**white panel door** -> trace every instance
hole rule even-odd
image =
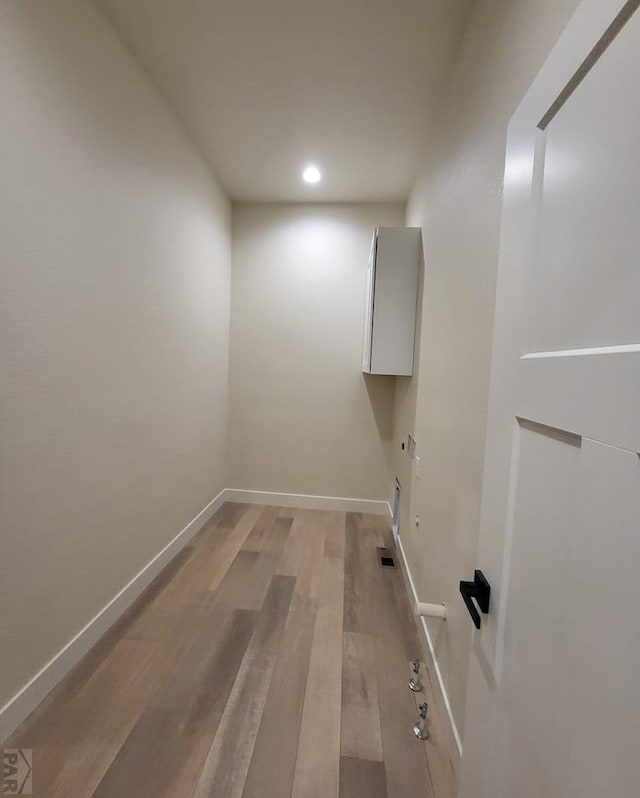
[[[584,0],[520,105],[509,126],[488,429],[478,562],[492,588],[490,609],[476,635],[470,665],[461,795],[467,798],[636,798],[640,795],[640,600],[637,589],[640,566],[640,153],[640,1]]]

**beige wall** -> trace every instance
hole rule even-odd
[[[1,706],[224,487],[224,449],[227,385],[230,208],[182,131],[99,13],[87,2],[2,0],[0,11],[0,501]]]
[[[577,0],[479,0],[474,5],[452,73],[440,117],[423,170],[409,201],[407,224],[423,226],[426,265],[422,323],[420,334],[419,378],[410,385],[397,381],[394,444],[415,427],[422,463],[420,480],[412,483],[410,508],[402,528],[402,538],[421,599],[448,603],[448,623],[430,622],[430,629],[457,725],[463,729],[467,669],[473,628],[458,592],[458,580],[472,577],[476,559],[492,329],[506,128],[509,118],[577,4]],[[407,473],[407,460],[398,454],[393,465]],[[412,523],[415,513],[422,517],[419,529]]]
[[[230,487],[283,492],[376,499],[385,499],[389,494],[393,398],[393,378],[374,376],[365,378],[361,370],[365,271],[374,226],[403,224],[404,207],[392,205],[245,205],[233,206],[232,298],[230,360]]]

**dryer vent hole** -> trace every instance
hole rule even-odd
[[[381,566],[386,567],[395,567],[395,559],[388,550],[384,549],[379,549],[379,559]]]

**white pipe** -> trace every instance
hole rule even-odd
[[[414,608],[417,615],[422,616],[438,618],[445,620],[446,618],[446,605],[442,604],[425,603],[417,601]]]

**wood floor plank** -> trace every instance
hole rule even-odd
[[[394,545],[391,530],[390,520],[386,516],[380,515],[363,514],[362,519],[362,524],[366,539],[372,546],[393,548]]]
[[[428,721],[430,734],[428,739],[424,743],[435,798],[454,798],[457,794],[457,780],[449,749],[449,740],[445,725],[445,721],[437,699],[429,671],[423,666],[421,673],[421,679],[425,688],[420,692],[413,694],[417,717],[419,703],[426,702],[428,706]],[[410,663],[407,663],[407,671],[410,672]]]
[[[99,668],[103,666],[140,615],[157,597],[166,587],[192,553],[183,549],[153,581],[139,597],[96,643],[82,659],[23,723],[6,743],[6,747],[35,747],[39,739],[47,739],[50,735],[50,729],[46,719],[51,716],[60,718],[63,711],[70,706],[78,692],[83,689]],[[142,646],[141,650],[153,652],[154,647]],[[31,745],[23,744],[26,739]]]
[[[399,564],[395,569],[387,571],[387,576],[392,588],[394,605],[397,618],[398,629],[401,635],[405,651],[409,660],[420,659],[421,646],[414,617],[409,603]],[[396,562],[399,555],[395,554]]]
[[[55,733],[56,747],[63,741],[63,751],[73,750],[73,757],[61,756],[55,769],[55,775],[47,785],[47,769],[43,768],[37,752],[42,750],[39,745],[36,750],[34,780],[36,787],[49,797],[60,798],[72,795],[81,798],[92,796],[96,787],[165,674],[164,664],[158,661],[157,652],[149,642],[125,639],[81,691],[68,712],[59,717]],[[92,720],[97,715],[103,721],[96,725]]]
[[[202,570],[201,554],[193,549],[189,549],[189,557],[175,577],[168,584],[143,610],[127,630],[127,637],[158,642],[166,632],[167,626],[171,625],[176,613],[180,611],[183,601],[192,596],[188,586],[197,584],[194,574]]]
[[[403,637],[398,627],[398,621],[390,575],[380,569],[377,587],[374,594],[380,632],[375,640],[379,693],[382,740],[387,789],[389,798],[414,798],[419,795],[433,798],[433,790],[424,745],[414,737],[412,727],[416,717],[413,695],[407,686],[407,660]]]
[[[423,662],[421,677],[425,689],[421,692],[413,694],[417,714],[417,705],[425,701],[429,707],[428,713],[430,732],[430,738],[424,743],[431,780],[436,798],[454,798],[457,794],[457,780],[451,756],[449,735],[444,705],[439,695],[435,690],[430,674]],[[393,589],[398,628],[402,635],[408,659],[407,664],[407,679],[411,674],[410,667],[414,658],[423,659],[421,652],[422,648],[415,620],[409,604],[407,591],[400,567],[396,567],[395,571],[387,573]],[[391,542],[387,537],[387,545]]]
[[[244,512],[250,506],[245,504],[225,502],[216,512],[203,526],[192,539],[188,545],[193,548],[199,548],[203,546],[216,541],[222,534],[230,532],[235,526]]]
[[[261,549],[256,552],[257,558],[250,574],[245,583],[245,588],[240,607],[257,610],[261,608],[265,599],[271,580],[275,573],[291,529],[292,519],[278,517],[272,523],[261,542]]]
[[[216,592],[216,597],[219,604],[236,609],[258,609],[253,607],[246,607],[245,595],[250,586],[251,575],[259,557],[259,552],[240,550],[229,567]]]
[[[433,792],[424,747],[413,735],[412,728],[416,716],[414,699],[407,686],[406,664],[408,659],[405,631],[400,627],[393,580],[396,570],[382,568],[378,561],[376,549],[380,542],[380,531],[374,518],[354,515],[351,520],[347,514],[346,568],[351,574],[350,584],[345,583],[345,631],[351,629],[370,631],[374,642],[374,656],[378,690],[382,747],[388,795],[392,798],[412,798],[416,796],[432,796]]]
[[[259,614],[254,632],[240,667],[216,734],[210,749],[193,798],[241,798],[260,722],[274,665],[278,652],[287,617],[295,583],[294,577],[274,576],[263,608]]]
[[[136,667],[136,660],[132,655],[126,656],[120,668],[113,668],[118,660],[111,655],[102,666],[106,672],[113,671],[106,685],[97,683],[102,674],[102,668],[78,695],[77,721],[65,722],[64,726],[82,737],[71,746],[75,756],[64,758],[64,765],[54,780],[52,788],[45,794],[59,798],[92,794],[145,710],[156,695],[161,693],[176,671],[176,666],[191,648],[206,646],[208,641],[201,637],[202,626],[210,621],[213,610],[213,601],[208,605],[195,601],[184,602],[184,618],[172,618],[162,639],[158,644],[124,637],[121,646],[144,646],[153,653],[140,667]]]
[[[234,527],[222,522],[222,520],[214,520],[212,519],[195,535],[188,545],[189,548],[196,549],[202,548],[220,541],[229,536]]]
[[[222,525],[234,528],[239,523],[248,510],[254,506],[248,503],[230,502],[225,502],[216,514],[216,521]]]
[[[416,718],[419,704],[425,701],[429,707],[429,715],[430,737],[424,744],[432,790],[436,798],[454,798],[457,794],[457,780],[451,756],[450,741],[444,707],[439,695],[435,690],[429,673],[423,664],[421,677],[424,685],[424,692],[411,694],[414,700]],[[386,576],[392,588],[395,614],[397,621],[396,630],[400,632],[407,656],[406,679],[411,677],[411,662],[416,658],[423,659],[422,646],[408,596],[401,569],[399,565],[395,569],[386,572]],[[393,551],[394,545],[388,520],[380,517],[368,516],[366,523],[377,535],[382,544]],[[400,555],[396,550],[396,562]]]
[[[355,632],[345,632],[343,638],[342,704],[341,727],[341,756],[381,762],[383,758],[374,642],[371,635]]]
[[[323,513],[320,521],[326,531],[325,546],[325,556],[337,557],[344,561],[345,556],[346,536],[346,513],[333,511]]]
[[[312,643],[317,601],[294,592],[290,610],[270,685],[249,768],[242,798],[289,798],[291,794]]]
[[[303,521],[298,517],[293,518],[286,544],[282,552],[280,559],[276,568],[276,574],[292,576],[298,577],[305,545],[305,540],[306,536]]]
[[[248,506],[229,536],[219,548],[212,563],[209,585],[209,589],[213,591],[217,589],[234,559],[243,546],[253,527],[257,522],[263,509],[259,506]]]
[[[243,546],[230,566],[218,589],[219,599],[225,605],[240,609],[255,610],[261,609],[287,540],[293,520],[286,518],[276,518],[271,524],[260,544],[259,548],[247,548]]]
[[[340,772],[340,798],[387,798],[387,793],[384,767],[381,762],[373,762],[354,758],[342,757]]]
[[[208,638],[206,647],[195,637],[178,659],[164,688],[156,694],[138,721],[95,791],[94,798],[118,798],[124,795],[151,796],[191,794],[223,712],[255,624],[255,613],[244,611],[225,612],[218,606],[216,625],[207,624]]]
[[[292,798],[338,798],[339,792],[341,696],[342,684],[342,647],[344,579],[344,559],[337,557],[323,556],[321,590],[315,625],[292,793]]]
[[[320,591],[323,570],[322,569],[326,538],[326,531],[321,522],[321,514],[316,511],[302,510],[298,516],[303,526],[305,537],[305,543],[301,558],[299,570],[296,582],[296,591],[311,598],[318,598]]]
[[[250,619],[248,624],[239,624],[232,622],[233,633],[230,646],[220,646],[217,658],[208,660],[200,690],[194,701],[189,724],[181,729],[179,744],[175,757],[176,763],[164,786],[158,790],[153,798],[175,798],[184,794],[190,798],[194,793],[214,737],[217,730],[238,672],[243,655],[246,651],[257,621],[257,613],[241,610],[234,613],[236,618]]]
[[[362,513],[346,513],[345,549],[345,585],[344,608],[344,629],[349,632],[372,633],[375,629],[375,620],[371,612],[371,595],[376,586],[371,577],[377,569],[377,564],[375,544],[377,538],[371,539],[364,526]]]
[[[251,524],[251,517],[244,521],[244,516],[235,528],[217,528],[216,533],[208,543],[195,547],[187,547],[188,557],[174,577],[169,580],[166,586],[148,605],[127,631],[128,636],[143,639],[159,641],[165,633],[173,624],[177,616],[181,614],[185,603],[201,598],[206,601],[209,596],[212,576],[218,573],[223,563],[226,567],[225,574],[239,548],[237,537],[243,538],[250,531],[246,527]]]
[[[262,551],[273,524],[280,517],[281,508],[274,506],[262,507],[258,518],[251,530],[243,545],[244,549],[258,552]]]
[[[184,547],[174,558],[155,578],[132,605],[125,612],[98,642],[86,658],[85,667],[89,665],[89,661],[102,662],[109,654],[109,648],[124,636],[133,637],[131,629],[138,619],[167,589],[192,557],[194,552],[188,547]]]
[[[97,682],[101,669],[78,695],[77,716],[90,724],[94,711],[103,719],[99,726],[91,726],[92,733],[84,732],[81,722],[65,722],[65,728],[75,728],[83,737],[73,746],[77,757],[66,761],[54,780],[49,794],[58,798],[67,795],[83,795],[90,785],[89,796],[101,780],[151,699],[162,688],[185,651],[198,645],[203,624],[208,622],[213,609],[211,596],[208,603],[193,599],[188,593],[175,602],[181,612],[166,615],[164,629],[159,641],[140,640],[126,636],[121,641],[121,646],[144,646],[152,654],[141,672],[136,671],[135,658],[129,655],[120,670],[116,669],[115,681],[105,685]],[[108,672],[118,660],[112,656],[105,661],[103,667]],[[170,582],[158,597],[175,594]],[[173,579],[178,581],[182,575],[181,570]]]
[[[79,796],[90,794],[101,773],[94,777],[93,786],[91,777],[96,768],[100,771],[100,763],[94,755],[91,763],[85,760],[91,757],[86,738],[93,735],[91,707],[97,712],[104,711],[106,705],[118,707],[121,702],[125,706],[129,699],[121,696],[121,683],[130,678],[134,696],[138,685],[138,675],[153,656],[155,648],[152,644],[142,641],[119,641],[107,658],[89,674],[78,672],[86,677],[86,681],[77,683],[74,678],[62,684],[63,689],[35,718],[24,724],[6,743],[6,747],[32,749],[37,794],[52,795],[57,782],[66,780],[63,772],[72,750],[79,769],[88,771],[89,780],[87,789],[80,784]],[[131,704],[131,717],[110,719],[111,728],[108,733],[113,736],[112,750],[104,752],[104,771],[128,732],[129,725],[135,722],[137,703],[135,697]]]

